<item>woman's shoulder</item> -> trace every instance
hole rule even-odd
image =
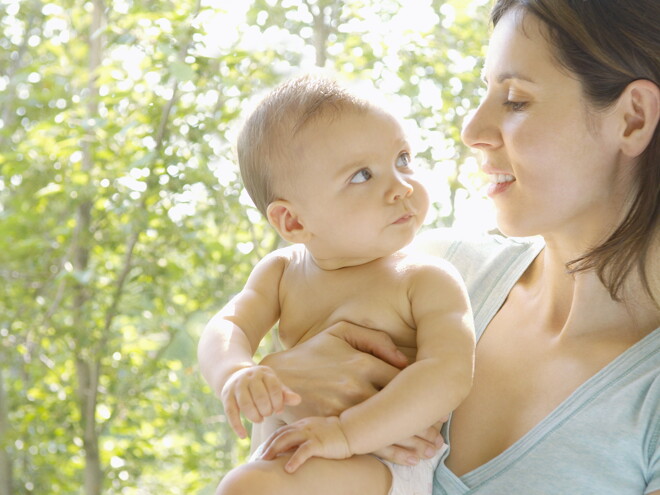
[[[449,228],[430,230],[420,234],[414,244],[413,249],[442,258],[452,264],[460,274],[467,288],[472,306],[478,335],[482,332],[496,311],[501,305],[514,284],[541,251],[544,245],[543,239],[539,237],[521,238],[513,238],[490,234],[469,234]]]
[[[418,236],[413,245],[414,249],[424,253],[444,258],[456,266],[465,278],[476,270],[481,271],[495,264],[502,265],[509,265],[517,262],[528,263],[538,254],[544,245],[543,239],[539,237],[515,238],[495,234],[483,233],[467,233],[450,228],[442,228],[425,231]]]

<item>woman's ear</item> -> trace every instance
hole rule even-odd
[[[641,79],[632,82],[626,87],[620,97],[620,101],[623,105],[624,116],[625,120],[624,131],[622,135],[622,150],[625,155],[634,158],[642,154],[649,144],[654,135],[660,116],[660,88],[650,80]]]
[[[270,203],[267,208],[267,216],[268,220],[282,238],[287,241],[293,243],[303,243],[308,240],[309,234],[301,222],[299,217],[296,213],[292,204],[285,200],[277,200]]]

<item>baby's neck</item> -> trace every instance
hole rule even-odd
[[[306,261],[325,271],[335,271],[344,268],[355,267],[365,265],[382,258],[382,256],[378,257],[371,257],[363,258],[357,257],[353,258],[343,257],[321,258],[313,255],[309,249],[305,248],[306,256]]]

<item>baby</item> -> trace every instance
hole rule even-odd
[[[217,494],[395,494],[430,493],[434,468],[441,454],[408,467],[388,463],[369,453],[413,436],[448,416],[468,393],[472,381],[474,350],[474,327],[466,291],[455,269],[443,260],[402,252],[422,225],[429,205],[428,194],[413,173],[411,148],[399,123],[386,111],[355,96],[331,80],[306,76],[284,83],[269,94],[248,119],[238,139],[239,163],[245,186],[255,204],[289,246],[270,253],[256,265],[243,290],[209,322],[202,335],[198,351],[202,373],[223,402],[227,419],[239,436],[247,436],[239,414],[261,425],[263,443],[259,459],[232,470],[221,482]],[[287,406],[294,407],[302,399],[282,383],[272,369],[255,363],[252,357],[264,335],[279,321],[279,337],[284,347],[293,347],[341,320],[387,332],[410,362],[390,383],[372,397],[334,417],[311,417],[283,426],[277,415]]]

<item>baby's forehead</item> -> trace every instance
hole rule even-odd
[[[333,128],[340,127],[352,118],[357,117],[367,120],[371,118],[380,120],[384,118],[390,120],[398,125],[397,120],[387,111],[379,107],[371,105],[365,105],[345,104],[337,105],[335,104],[326,106],[306,115],[298,115],[297,121],[292,123],[292,130],[291,137],[294,141],[302,135],[312,132],[316,132],[326,130]]]
[[[291,141],[289,149],[304,161],[315,161],[322,157],[324,162],[327,155],[332,155],[341,163],[345,161],[359,161],[356,157],[365,156],[375,156],[387,153],[390,147],[400,147],[406,139],[405,133],[398,120],[388,112],[378,107],[360,107],[346,109],[325,114],[319,114],[312,120],[308,120]]]
[[[337,101],[328,101],[312,107],[295,109],[291,112],[290,117],[292,121],[294,133],[297,133],[307,128],[317,126],[326,126],[348,115],[369,113],[377,110],[365,102],[352,101],[348,100],[341,100]]]

